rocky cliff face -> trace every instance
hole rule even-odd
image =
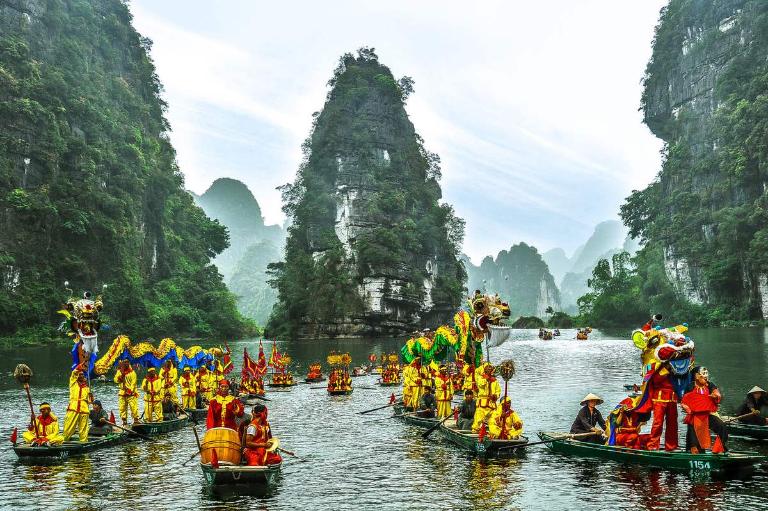
[[[495,260],[489,256],[482,261],[479,267],[472,265],[468,259],[464,259],[468,276],[468,288],[470,292],[477,289],[489,293],[497,293],[509,303],[512,317],[527,316],[547,317],[546,311],[550,306],[555,311],[561,310],[560,294],[546,264],[535,248],[524,243],[520,243],[511,247],[509,251],[500,251]]]
[[[464,273],[456,255],[463,233],[463,223],[454,217],[450,206],[440,205],[439,160],[436,155],[426,152],[403,106],[413,86],[410,79],[395,80],[388,68],[379,63],[373,50],[361,49],[357,56],[345,55],[330,82],[331,88],[322,112],[316,114],[312,134],[304,145],[305,159],[293,184],[284,188],[285,211],[292,221],[287,242],[285,263],[272,266],[280,299],[269,325],[270,331],[308,338],[402,333],[422,325],[448,319],[460,302]]]
[[[768,280],[766,194],[768,183],[766,144],[768,110],[765,105],[768,49],[768,1],[724,0],[716,2],[672,0],[662,13],[644,83],[643,106],[646,125],[666,143],[664,166],[658,179],[645,190],[633,194],[622,209],[622,215],[633,234],[658,247],[666,274],[680,300],[720,311],[727,316],[740,319],[768,317],[766,286]]]

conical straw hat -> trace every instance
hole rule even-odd
[[[592,393],[588,393],[583,399],[580,404],[583,406],[587,404],[587,401],[594,400],[596,400],[598,405],[602,404],[605,401],[598,396]]]
[[[750,394],[757,392],[761,392],[765,393],[765,390],[759,387],[759,386],[755,386],[747,393]]]

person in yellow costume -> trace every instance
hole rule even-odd
[[[415,357],[409,365],[404,368],[403,373],[403,400],[405,407],[413,410],[417,410],[421,394],[422,383],[420,373],[421,368],[420,357]]]
[[[178,379],[178,371],[174,366],[172,361],[168,358],[160,371],[160,378],[163,383],[163,397],[166,395],[170,395],[172,404],[179,405],[177,381]]]
[[[213,376],[206,366],[202,365],[198,371],[197,378],[197,389],[198,393],[204,401],[210,401],[213,397],[214,387]]]
[[[211,375],[212,382],[213,388],[217,389],[222,381],[225,379],[224,370],[222,363],[218,360],[214,360],[214,369]]]
[[[475,394],[478,390],[478,388],[475,373],[476,369],[473,363],[467,363],[462,367],[462,371],[464,378],[462,388],[463,391],[472,390]]]
[[[437,407],[437,417],[442,419],[452,414],[452,407],[451,405],[454,391],[452,377],[448,374],[446,365],[441,365],[439,368],[439,373],[435,379],[435,383]]]
[[[439,365],[433,360],[426,366],[421,366],[420,373],[422,381],[422,389],[425,387],[434,387],[434,379],[439,371]]]
[[[145,400],[144,414],[146,422],[162,422],[163,418],[162,407],[162,400],[164,395],[163,384],[154,367],[149,367],[147,371],[147,375],[142,382],[142,388],[144,392],[144,402]]]
[[[40,405],[40,414],[22,435],[23,439],[28,443],[33,443],[43,445],[56,445],[62,443],[63,437],[59,432],[59,425],[58,418],[52,413],[50,404],[45,402]]]
[[[90,427],[89,416],[89,405],[93,399],[82,365],[78,365],[72,372],[69,381],[69,390],[70,392],[69,403],[65,417],[62,441],[66,442],[73,436],[76,429],[79,434],[79,440],[82,442],[88,442],[88,432]]]
[[[182,399],[182,408],[187,409],[196,409],[197,384],[195,376],[191,372],[191,368],[185,365],[182,375],[179,379],[179,383],[181,387]]]
[[[504,397],[501,402],[496,408],[491,415],[488,422],[488,430],[490,438],[507,440],[519,437],[523,432],[523,425],[522,421],[516,412],[511,408],[511,401],[509,397]]]
[[[137,376],[127,359],[121,361],[113,381],[119,385],[118,396],[118,407],[123,427],[127,425],[128,414],[128,410],[130,410],[134,425],[139,423],[137,381]]]
[[[500,385],[493,374],[495,367],[486,361],[476,370],[475,377],[478,386],[476,410],[472,428],[474,432],[479,430],[483,422],[487,421],[491,414],[496,409],[496,403],[501,393]]]

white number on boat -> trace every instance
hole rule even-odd
[[[710,468],[710,464],[708,461],[694,460],[690,460],[689,462],[691,469],[696,470],[702,470],[709,471],[711,467]]]

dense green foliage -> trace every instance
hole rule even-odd
[[[576,324],[574,318],[568,314],[564,312],[559,311],[553,313],[551,317],[547,321],[547,326],[550,328],[574,328],[575,324]]]
[[[664,10],[655,36],[653,57],[647,68],[643,101],[647,123],[665,142],[663,168],[657,180],[644,190],[633,192],[621,209],[621,216],[633,235],[648,244],[638,256],[636,275],[643,280],[627,291],[627,306],[640,302],[655,310],[686,313],[709,325],[763,318],[760,308],[759,278],[768,274],[768,163],[768,2],[756,0],[731,0],[723,2],[701,2],[689,0],[673,0]],[[662,105],[672,102],[665,97],[675,92],[671,87],[689,72],[690,62],[703,69],[718,69],[712,100],[698,98],[677,108],[672,116]],[[706,298],[703,305],[692,305],[675,295],[664,274],[662,248],[667,250],[667,256],[685,260],[692,269],[693,284]],[[688,41],[691,31],[703,28],[693,42]],[[598,314],[599,298],[592,302],[592,314]],[[717,105],[712,113],[702,109],[711,103]],[[635,307],[628,307],[625,316],[630,316]],[[731,25],[722,25],[722,20],[730,20]]]
[[[237,296],[238,309],[245,316],[254,320],[260,325],[265,325],[273,307],[277,300],[277,291],[268,284],[269,278],[267,271],[269,264],[280,261],[281,257],[279,250],[269,241],[262,242],[251,245],[239,261],[229,282],[228,288]]]
[[[54,312],[68,297],[62,284],[67,279],[73,288],[98,290],[106,283],[105,312],[113,334],[123,332],[132,337],[181,335],[232,336],[244,333],[251,327],[236,311],[234,298],[209,260],[228,246],[226,229],[206,217],[183,189],[183,179],[169,141],[160,85],[148,53],[151,42],[135,33],[127,6],[118,0],[50,0],[37,2],[31,17],[6,3],[0,3],[0,251],[3,291],[0,295],[0,332],[7,334],[33,326],[58,323]]]
[[[545,322],[541,318],[534,316],[521,316],[514,321],[510,326],[517,329],[533,329],[542,328],[545,326]]]
[[[294,183],[283,187],[284,211],[292,220],[286,245],[286,261],[271,266],[279,299],[269,324],[271,333],[294,335],[301,326],[329,324],[367,314],[359,290],[365,279],[383,279],[405,283],[400,290],[385,289],[389,304],[400,312],[397,319],[412,318],[416,322],[426,299],[423,282],[429,277],[426,262],[432,260],[436,262],[431,298],[436,307],[451,311],[460,305],[465,274],[456,256],[463,237],[464,222],[455,217],[451,206],[437,202],[441,199],[439,157],[425,150],[404,109],[404,102],[413,90],[413,81],[406,77],[396,82],[388,68],[381,64],[372,49],[362,48],[356,57],[345,53],[329,84],[331,88],[322,112],[315,115],[311,134],[303,146],[305,156]],[[358,222],[346,248],[335,232],[338,201],[349,191],[353,189],[351,222]],[[364,322],[376,322],[375,318],[367,317]]]

